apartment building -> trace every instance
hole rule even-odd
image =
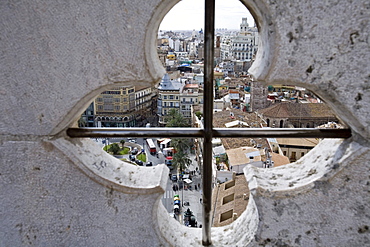
[[[203,88],[202,88],[197,84],[185,84],[180,94],[180,111],[185,118],[190,119],[191,119],[192,111],[193,106],[201,104],[203,104]]]
[[[179,110],[180,106],[180,92],[183,86],[182,83],[177,80],[171,80],[168,74],[165,74],[161,82],[158,87],[157,113],[159,118],[158,122],[160,126],[164,126],[166,123],[166,117],[171,109],[175,109]]]
[[[94,127],[128,127],[141,126],[143,121],[153,115],[153,109],[155,106],[152,99],[156,96],[152,87],[119,86],[121,87],[115,87],[100,94],[93,102],[94,116]]]
[[[254,53],[257,51],[258,45],[258,32],[257,28],[253,27],[249,27],[249,25],[247,21],[247,18],[242,18],[242,22],[240,25],[240,31],[239,35],[238,35],[232,39],[232,54],[234,59],[239,60],[247,61],[251,61]]]
[[[185,118],[191,120],[192,112],[192,107],[198,105],[203,104],[203,89],[201,85],[203,81],[202,74],[198,74],[196,79],[194,80],[191,78],[184,77],[177,80],[173,79],[173,80],[170,79],[168,74],[165,74],[158,88],[157,112],[159,117],[159,125],[165,126],[166,122],[166,117],[171,109],[175,109],[179,111]]]

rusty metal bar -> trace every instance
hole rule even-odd
[[[106,137],[141,137],[145,138],[152,137],[162,137],[160,138],[169,137],[177,137],[190,138],[203,137],[204,133],[203,129],[197,128],[69,128],[67,131],[67,135],[73,138],[80,137],[89,137],[93,138]]]
[[[212,131],[212,137],[221,138],[299,138],[347,138],[351,137],[351,129],[327,129],[305,128],[214,128]],[[194,138],[205,138],[205,130],[198,128],[70,128],[66,130],[68,136],[74,138],[79,138],[88,137],[92,138],[115,137],[171,137]]]
[[[203,213],[202,242],[203,246],[209,246],[212,244],[211,237],[211,215],[212,193],[212,158],[212,149],[213,127],[213,93],[214,55],[214,44],[215,10],[215,0],[205,0],[205,30],[204,34],[205,39],[204,62],[204,103],[203,107],[204,117],[204,132],[203,157],[208,157],[203,160],[202,173],[203,197],[202,204],[203,202]]]
[[[327,129],[305,128],[215,128],[214,131],[213,136],[218,138],[227,137],[232,137],[257,138],[255,137],[262,138],[347,138],[351,137],[351,129]]]

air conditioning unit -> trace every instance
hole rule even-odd
[[[243,195],[243,199],[246,200],[250,199],[249,198],[249,197],[245,192]]]

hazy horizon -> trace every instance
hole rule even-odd
[[[188,31],[204,29],[204,2],[200,0],[182,0],[172,8],[164,18],[158,30],[173,31]],[[247,17],[248,19],[249,26],[254,26],[254,20],[246,7],[238,0],[216,0],[215,21],[215,29],[226,28],[229,30],[234,31],[239,30],[243,17]]]

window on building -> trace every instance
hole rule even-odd
[[[103,110],[104,109],[106,111],[112,111],[113,109],[113,105],[109,104],[104,104]]]
[[[291,155],[290,159],[292,160],[296,160],[296,152],[292,152]]]

